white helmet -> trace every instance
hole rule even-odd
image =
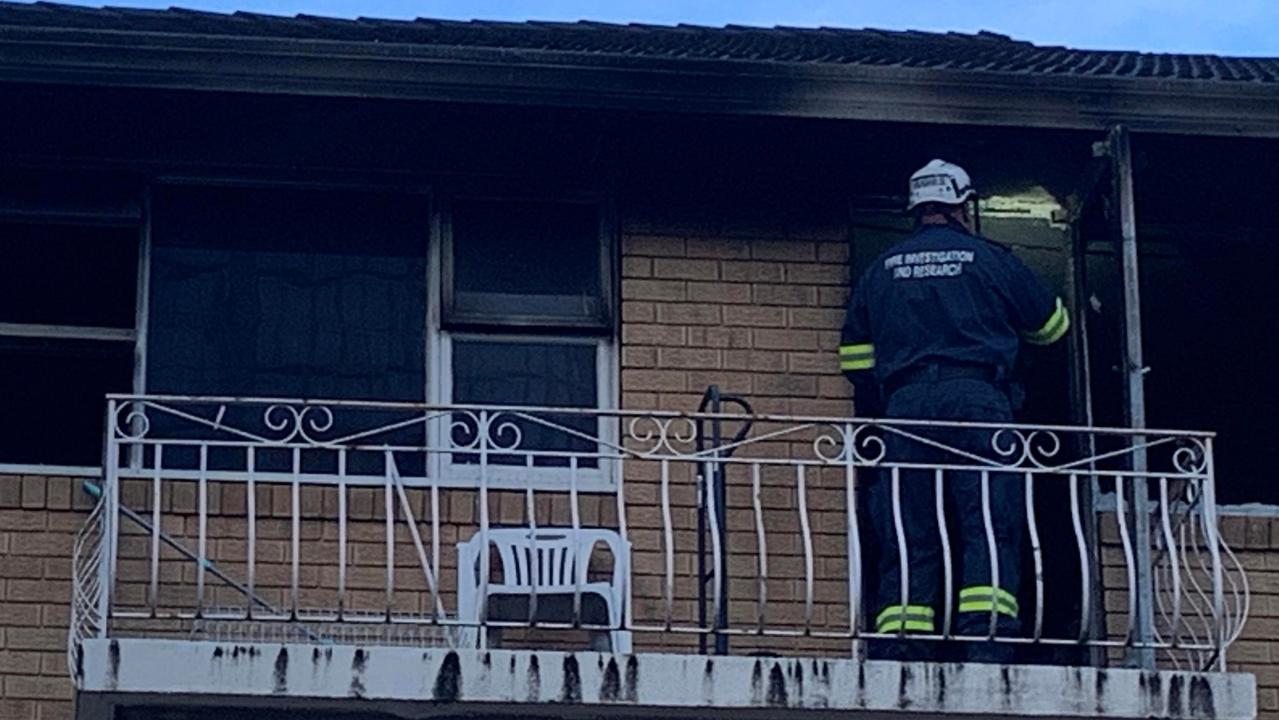
[[[939,159],[934,159],[913,174],[909,182],[909,201],[907,209],[910,210],[921,204],[931,202],[957,206],[976,194],[967,172],[958,166]]]

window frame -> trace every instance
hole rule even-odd
[[[435,289],[428,299],[428,403],[443,406],[453,405],[452,344],[454,338],[506,341],[567,342],[596,345],[596,410],[600,411],[597,437],[606,445],[620,446],[620,420],[606,415],[620,406],[620,373],[616,270],[620,247],[615,208],[609,196],[599,193],[521,194],[459,193],[437,196],[433,215],[432,246],[428,261],[429,285]],[[450,210],[453,201],[466,199],[496,202],[572,202],[595,205],[599,215],[599,248],[601,268],[601,297],[607,322],[602,324],[559,323],[540,318],[534,323],[521,322],[527,318],[513,315],[510,324],[498,322],[452,322],[445,311],[452,294],[452,239]],[[483,486],[491,489],[564,491],[570,488],[566,468],[546,467],[490,466]],[[441,486],[478,488],[482,484],[478,467],[456,463],[436,452],[428,465],[428,475],[434,474]],[[601,458],[598,468],[579,468],[577,490],[584,492],[608,492],[616,490],[620,463]],[[433,422],[429,442],[433,447],[446,447],[448,428]]]
[[[149,257],[150,237],[149,188],[143,187],[138,204],[121,212],[92,207],[79,208],[70,206],[38,209],[33,211],[7,204],[0,206],[0,223],[39,225],[62,225],[132,229],[136,236],[137,262],[134,279],[134,322],[132,328],[62,324],[0,322],[0,337],[36,339],[54,341],[90,341],[132,346],[132,393],[145,393],[146,300],[149,293]],[[74,477],[95,477],[101,474],[100,467],[49,462],[0,462],[0,474],[12,475],[23,474],[63,475]],[[101,411],[105,413],[105,400]]]
[[[617,320],[616,303],[616,233],[612,207],[606,196],[596,193],[528,194],[455,193],[441,196],[435,209],[439,217],[438,229],[441,246],[440,289],[441,304],[439,317],[441,330],[522,328],[533,332],[558,330],[606,335],[614,335]],[[501,316],[483,313],[469,313],[458,310],[455,284],[454,241],[452,207],[457,201],[563,204],[594,206],[598,217],[598,271],[600,311],[596,317],[579,319],[561,318],[513,313]]]

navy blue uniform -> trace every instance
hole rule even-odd
[[[1007,248],[969,233],[957,225],[927,225],[880,256],[862,275],[850,300],[840,348],[841,367],[855,385],[862,409],[889,418],[1006,423],[1013,419],[1006,388],[1022,340],[1044,345],[1062,338],[1070,324],[1064,307]],[[870,486],[868,504],[881,548],[879,606],[872,623],[876,632],[940,632],[941,541],[937,522],[935,475],[932,471],[902,469],[895,476],[887,471]],[[954,509],[959,526],[957,572],[960,582],[954,631],[962,635],[987,635],[993,610],[999,635],[1018,633],[1019,570],[1025,507],[1021,480],[1008,474],[989,473],[986,486],[996,550],[993,563],[987,539],[981,474],[952,471],[944,476],[943,493]],[[890,463],[974,465],[960,453],[989,457],[992,453],[990,431],[951,429],[911,431],[958,453],[887,432],[887,456]],[[974,649],[973,660],[1001,659],[1002,648]],[[892,657],[917,651],[908,644],[896,644]],[[881,396],[885,406],[867,408],[863,398]],[[901,553],[897,524],[899,518],[906,551]],[[909,580],[902,582],[903,558]]]

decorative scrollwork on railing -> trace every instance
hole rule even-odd
[[[631,418],[626,424],[626,444],[629,450],[641,456],[652,456],[667,453],[679,457],[686,457],[695,454],[693,449],[698,437],[698,425],[694,419],[688,416],[662,417],[646,415]]]
[[[282,444],[300,440],[312,444],[320,444],[325,442],[316,435],[330,431],[334,425],[334,414],[327,406],[311,405],[297,406],[293,405],[273,404],[264,409],[262,417],[264,426],[273,432],[283,434],[273,440]]]
[[[887,453],[887,445],[883,437],[874,431],[872,425],[859,425],[852,430],[847,446],[848,451],[855,463],[863,465],[877,465],[886,459]]]
[[[1184,438],[1172,455],[1173,466],[1177,472],[1186,475],[1198,476],[1206,473],[1209,461],[1207,450],[1205,444],[1200,438]]]
[[[115,409],[115,416],[112,421],[113,429],[116,438],[126,441],[135,441],[145,438],[151,430],[151,422],[145,411],[145,403],[141,401],[129,401],[118,404]]]
[[[829,463],[837,463],[844,462],[851,450],[848,443],[849,437],[845,427],[833,424],[825,424],[818,427],[818,432],[812,443],[813,453],[819,460]]]

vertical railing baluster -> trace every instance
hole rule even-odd
[[[161,526],[163,445],[157,442],[154,452],[154,464],[152,482],[152,503],[150,543],[150,575],[149,604],[151,617],[156,617],[159,600],[160,540]]]
[[[673,623],[674,589],[674,540],[670,493],[670,474],[669,459],[663,458],[660,462],[660,498],[663,533],[662,537],[664,561],[664,595],[665,627],[668,632],[671,628]]]
[[[99,624],[99,637],[105,639],[109,634],[110,617],[113,606],[118,547],[119,511],[119,472],[120,450],[119,436],[122,431],[118,424],[120,419],[116,416],[120,408],[115,399],[108,400],[104,425],[107,437],[104,449],[104,480],[103,497],[99,502],[103,504],[102,523],[102,537],[99,552],[97,609]]]
[[[1159,482],[1161,527],[1166,547],[1166,554],[1168,558],[1172,589],[1172,601],[1170,636],[1171,648],[1176,649],[1179,645],[1182,599],[1182,581],[1179,560],[1179,554],[1173,531],[1170,513],[1170,503],[1167,477],[1160,477]]]
[[[904,613],[910,604],[910,570],[909,566],[907,538],[905,531],[901,503],[901,468],[897,466],[892,466],[890,474],[891,496],[894,531],[898,547],[899,579],[899,613]],[[905,622],[900,622],[898,635],[905,635]]]
[[[395,531],[394,524],[395,520],[394,495],[391,461],[388,453],[384,460],[385,477],[384,482],[384,532],[385,554],[385,602],[384,615],[388,622],[394,617],[395,572]]]
[[[796,464],[797,500],[800,523],[805,571],[805,634],[811,634],[815,603],[814,552],[808,507],[805,465]]]
[[[525,496],[526,502],[526,517],[529,530],[526,540],[526,553],[531,567],[536,567],[537,559],[537,538],[538,524],[536,518],[536,510],[533,483],[529,482],[526,486]],[[537,590],[540,583],[529,581],[529,604],[528,617],[530,625],[536,628],[537,624],[539,595]],[[534,456],[530,453],[525,457],[526,467],[531,480],[534,463]]]
[[[1028,530],[1031,543],[1032,555],[1035,577],[1035,621],[1032,636],[1033,640],[1038,641],[1042,638],[1045,600],[1044,589],[1044,577],[1043,558],[1039,531],[1034,503],[1034,473],[1027,471],[1025,475],[1025,487],[1024,496]]]
[[[479,588],[478,592],[480,633],[480,647],[487,647],[488,588],[490,581],[490,547],[489,532],[490,528],[488,486],[490,425],[492,419],[486,410],[480,410],[476,419],[478,436],[477,441],[479,456],[479,470],[478,499],[480,548],[479,553]]]
[[[768,554],[766,532],[761,494],[761,467],[759,463],[751,463],[752,485],[752,500],[758,552],[757,609],[757,632],[762,635],[765,631],[766,623],[768,573]]]
[[[1078,639],[1081,643],[1087,641],[1091,634],[1091,603],[1092,597],[1090,561],[1079,496],[1080,487],[1078,473],[1071,473],[1069,483],[1071,520],[1075,536],[1080,565],[1080,623]]]
[[[248,619],[253,620],[255,616],[256,578],[256,519],[257,515],[256,504],[256,448],[250,444],[246,452],[246,509],[247,523],[246,572],[246,585],[248,597]]]
[[[619,534],[621,538],[622,552],[627,553],[629,568],[630,544],[626,511],[625,488],[625,459],[620,453],[616,458],[616,500],[619,530]],[[628,573],[622,578],[626,585],[624,596],[623,621],[623,629],[628,631],[632,628],[633,620],[632,584]]]
[[[859,634],[862,611],[860,603],[861,596],[862,568],[860,533],[857,502],[857,486],[856,465],[857,455],[853,428],[851,423],[846,423],[843,428],[844,478],[846,501],[846,548],[849,566],[848,578],[849,630],[852,637],[856,638]],[[855,646],[852,653],[856,654]]]
[[[300,501],[301,469],[300,448],[294,447],[292,461],[292,475],[290,483],[291,528],[290,601],[290,618],[296,621],[299,615],[300,603],[299,581],[300,573],[300,527],[301,505]]]
[[[1207,436],[1204,440],[1204,457],[1203,502],[1204,540],[1209,552],[1212,576],[1213,606],[1213,641],[1216,652],[1216,670],[1226,671],[1226,636],[1227,632],[1224,599],[1223,569],[1215,494],[1215,475],[1213,438]]]
[[[347,527],[348,502],[347,477],[347,450],[344,448],[338,451],[338,484],[336,490],[337,494],[338,526],[338,620],[343,621],[349,602],[347,587],[347,546],[348,542]]]
[[[990,499],[990,470],[984,470],[980,473],[982,516],[988,551],[990,571],[991,603],[988,638],[994,638],[997,633],[998,611],[999,604],[1000,572],[997,542],[994,529]]]
[[[572,609],[573,615],[573,628],[581,627],[581,612],[582,586],[586,577],[592,548],[588,548],[586,553],[582,556],[580,547],[581,533],[580,534],[581,523],[578,492],[578,455],[572,455],[569,459],[569,492],[571,535],[572,541],[570,551],[566,561],[571,563],[570,568],[573,575],[574,588]]]
[[[708,460],[704,462],[704,472],[703,476],[705,484],[704,492],[706,499],[707,511],[712,547],[712,572],[713,580],[711,624],[718,638],[720,629],[721,606],[723,601],[722,592],[723,562],[720,538],[720,513],[717,495],[714,485],[714,463]]]
[[[1126,642],[1130,644],[1134,641],[1137,617],[1137,605],[1138,601],[1135,563],[1132,542],[1128,527],[1126,504],[1124,498],[1123,476],[1119,474],[1115,474],[1115,485],[1116,515],[1125,562],[1125,569],[1127,581],[1127,599],[1128,603],[1127,626],[1125,633]]]
[[[195,617],[202,618],[205,605],[205,571],[208,564],[207,553],[207,528],[208,500],[207,496],[208,446],[201,443],[199,451],[198,494],[197,522],[198,526],[196,580],[196,600]]]
[[[951,546],[945,512],[945,502],[944,471],[938,467],[934,472],[934,503],[940,542],[943,571],[943,597],[942,636],[946,638],[950,638],[953,612],[954,576],[953,560],[951,556]]]

